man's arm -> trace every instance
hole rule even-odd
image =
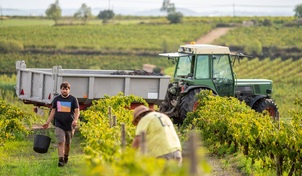
[[[50,123],[54,118],[54,117],[56,110],[57,109],[52,108],[52,109],[46,123],[42,126],[44,128],[48,128]]]
[[[136,136],[135,137],[135,138],[133,142],[132,143],[132,147],[136,149],[138,149],[140,145],[141,137],[142,136],[138,135]]]
[[[77,109],[74,109],[74,119],[72,123],[72,127],[73,125],[75,127],[77,124],[77,122],[79,118],[80,112],[79,108],[75,108]]]

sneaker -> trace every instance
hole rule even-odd
[[[60,161],[59,163],[58,161],[58,167],[63,167],[64,166],[64,162]]]

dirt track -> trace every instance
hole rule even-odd
[[[220,37],[226,34],[229,30],[234,29],[232,28],[218,28],[214,29],[205,35],[200,38],[196,41],[196,44],[210,44]]]
[[[210,176],[241,176],[242,174],[233,166],[225,167],[221,167],[224,165],[221,161],[221,160],[211,154],[207,154],[205,157],[206,159],[212,167],[212,174],[211,172]],[[195,43],[198,44],[210,44],[216,40],[217,39],[226,34],[229,30],[234,29],[232,28],[217,28],[215,29],[214,29],[205,35],[199,38]]]

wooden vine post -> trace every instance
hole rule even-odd
[[[116,126],[117,124],[117,120],[116,115],[113,115],[112,122],[112,126]]]
[[[191,133],[189,139],[189,143],[188,148],[190,152],[188,153],[190,153],[189,158],[190,156],[190,175],[193,176],[197,176],[198,174],[198,166],[197,168],[198,164],[197,151],[197,138],[195,133]]]
[[[143,130],[141,133],[141,138],[140,145],[141,153],[144,155],[146,152],[146,134]]]
[[[108,112],[109,124],[111,128],[112,126],[112,107],[110,107],[108,108]]]
[[[126,146],[126,135],[125,124],[123,124],[125,123],[121,124],[121,144],[122,150],[124,150]]]

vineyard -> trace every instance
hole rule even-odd
[[[150,157],[132,149],[130,145],[133,140],[135,128],[131,123],[132,115],[132,110],[129,109],[131,102],[140,102],[147,105],[145,101],[141,98],[133,96],[124,96],[120,94],[116,96],[107,97],[94,102],[92,106],[82,113],[81,117],[80,132],[83,137],[83,145],[88,167],[84,175],[134,175],[138,174],[151,175],[190,175],[191,161],[186,154],[193,151],[186,151],[185,145],[189,135],[193,130],[201,135],[205,143],[209,146],[211,151],[215,153],[222,148],[229,148],[229,153],[242,153],[249,158],[252,166],[259,165],[263,168],[261,172],[270,173],[277,173],[276,175],[280,176],[284,173],[291,175],[295,174],[298,175],[302,173],[300,152],[301,144],[300,140],[302,135],[300,127],[302,115],[301,111],[291,111],[293,119],[291,122],[274,121],[268,116],[257,113],[244,104],[233,98],[224,98],[215,96],[211,96],[209,92],[202,92],[199,96],[200,103],[196,111],[188,114],[188,116],[179,132],[184,149],[185,157],[183,167],[178,167],[176,162],[167,161]],[[17,114],[11,114],[11,110],[17,112],[21,112],[13,106],[7,106],[3,100],[1,103],[2,113],[6,116],[21,116]],[[202,164],[197,166],[198,173],[202,175],[210,171],[207,163],[201,162]],[[19,119],[12,119],[6,118],[6,121],[13,122],[21,127],[23,134],[27,133]],[[12,128],[0,128],[7,134],[11,134]],[[11,135],[1,136],[2,141],[8,140]],[[302,105],[301,100],[297,100],[295,104],[301,107]],[[18,127],[14,124],[13,129]],[[2,119],[0,124],[4,124]],[[199,160],[203,161],[202,156]]]
[[[264,116],[252,110],[247,106],[240,103],[237,99],[233,98],[224,99],[220,97],[211,96],[210,93],[204,93],[199,94],[200,107],[194,112],[189,113],[185,123],[191,127],[197,128],[200,130],[204,140],[209,143],[209,144],[214,151],[223,146],[231,148],[234,153],[239,151],[248,157],[252,162],[252,164],[260,164],[264,170],[274,169],[277,176],[285,175],[301,175],[302,171],[301,162],[301,133],[302,135],[301,125],[302,111],[292,111],[291,113],[293,118],[291,122],[275,121],[268,115]],[[301,100],[297,99],[294,103],[301,108],[302,104]]]
[[[231,45],[236,46],[240,46],[245,47],[249,45],[249,43],[253,43],[258,42],[261,48],[263,46],[268,47],[289,48],[296,47],[301,49],[302,47],[302,41],[299,35],[302,29],[301,27],[274,27],[276,28],[268,27],[241,27],[234,30],[231,30],[229,33],[218,40],[215,42],[229,46]],[[239,40],[234,40],[236,39],[241,39]]]
[[[185,17],[183,24],[171,25],[161,18],[151,18],[117,17],[116,21],[105,25],[95,21],[86,26],[75,25],[69,26],[52,26],[50,21],[38,19],[16,19],[4,21],[4,25],[0,26],[0,63],[0,109],[1,113],[0,124],[0,151],[5,151],[3,146],[19,137],[28,142],[28,135],[33,132],[28,129],[34,123],[42,124],[46,118],[33,115],[31,105],[26,105],[16,99],[14,89],[16,80],[15,60],[25,60],[28,68],[50,68],[55,65],[60,65],[64,68],[129,70],[141,69],[143,64],[153,64],[160,68],[168,75],[173,75],[174,65],[167,60],[156,56],[162,52],[177,52],[178,45],[194,41],[217,26],[238,26],[216,41],[215,44],[225,45],[256,57],[236,61],[233,68],[237,78],[263,78],[273,80],[273,97],[278,105],[280,114],[280,121],[276,122],[269,117],[256,113],[236,100],[231,98],[212,97],[203,93],[199,95],[201,100],[200,107],[194,112],[189,114],[184,126],[178,132],[186,153],[186,143],[192,131],[200,135],[210,151],[223,157],[229,154],[236,156],[244,155],[246,164],[249,169],[242,172],[247,175],[259,173],[263,175],[301,175],[301,126],[302,58],[300,53],[302,49],[302,27],[289,27],[284,25],[296,19],[292,17],[219,17],[207,18]],[[126,97],[121,94],[96,101],[88,110],[81,112],[80,133],[83,152],[81,156],[86,158],[87,170],[82,175],[189,175],[190,165],[189,157],[185,155],[184,166],[180,168],[175,163],[151,158],[131,149],[130,145],[133,139],[135,127],[131,124],[132,112],[129,108],[132,101],[147,103],[142,98],[131,96]],[[201,162],[197,167],[201,175],[211,172],[208,165],[204,160],[203,152],[197,152]],[[272,26],[237,27],[244,21],[254,20],[258,24],[262,24],[267,19],[272,22]],[[269,48],[272,53],[279,49],[283,51],[295,51],[278,57],[264,57],[263,51]],[[17,52],[2,50],[1,46],[10,47],[11,43],[7,41],[12,41],[21,46]],[[0,173],[7,176],[11,170],[4,162],[0,162]],[[125,129],[125,135],[121,131],[123,125]],[[110,114],[108,109],[112,110]]]
[[[42,49],[91,49],[103,51],[109,50],[114,51],[127,51],[131,50],[146,51],[144,50],[153,51],[160,51],[162,48],[163,42],[167,42],[169,44],[176,43],[175,47],[177,47],[179,43],[183,43],[197,39],[201,35],[206,33],[211,29],[211,25],[203,24],[173,25],[162,25],[140,24],[128,25],[107,25],[101,26],[97,25],[85,26],[59,26],[55,27],[49,26],[24,26],[2,27],[1,29],[0,40],[12,40],[21,42],[26,50],[27,48]],[[195,33],[196,29],[200,29],[198,33]]]
[[[273,80],[273,94],[272,96],[276,101],[279,107],[280,113],[280,118],[290,118],[289,111],[292,110],[298,110],[299,108],[292,105],[296,98],[301,98],[301,93],[302,89],[300,85],[302,84],[301,74],[302,74],[300,65],[302,64],[302,58],[298,60],[294,60],[290,59],[282,61],[281,58],[279,58],[272,60],[269,57],[263,60],[255,59],[250,60],[246,59],[240,61],[240,63],[234,63],[234,70],[236,74],[237,78],[265,78]]]

